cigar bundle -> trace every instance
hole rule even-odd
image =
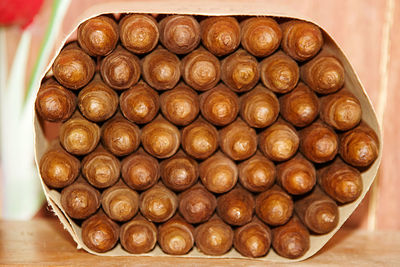
[[[101,254],[119,247],[132,254],[149,253],[158,246],[166,254],[185,255],[195,248],[203,254],[219,256],[233,249],[245,257],[265,257],[272,249],[276,254],[289,259],[301,258],[312,246],[313,237],[327,234],[337,229],[341,208],[357,200],[363,191],[363,174],[378,158],[380,147],[378,135],[363,118],[362,104],[346,82],[346,72],[342,62],[325,42],[323,31],[316,25],[301,20],[270,17],[255,17],[168,15],[121,14],[118,18],[106,14],[84,21],[77,30],[77,41],[66,44],[53,63],[51,70],[43,80],[37,95],[36,112],[41,121],[61,124],[58,136],[39,160],[40,173],[46,188],[60,194],[60,208],[81,230],[78,237],[88,249]]]

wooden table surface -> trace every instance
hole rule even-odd
[[[197,258],[192,259],[175,257],[101,257],[92,255],[77,249],[73,240],[56,219],[37,219],[25,222],[17,221],[0,221],[0,265],[20,264],[24,265],[65,266],[72,265],[95,266],[126,266],[130,265],[139,266],[161,266],[174,264],[180,266],[238,266],[242,265],[249,266],[281,266],[281,264],[268,264],[254,260],[201,259]],[[361,230],[351,230],[341,229],[319,253],[307,260],[293,265],[300,266],[319,266],[323,264],[330,266],[400,266],[400,232],[368,232]]]

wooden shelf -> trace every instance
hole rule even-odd
[[[115,265],[122,266],[133,264],[141,266],[167,265],[174,264],[196,266],[237,266],[241,265],[266,266],[266,263],[255,260],[241,260],[185,258],[173,257],[101,257],[92,255],[82,250],[77,250],[74,242],[57,219],[37,219],[30,221],[0,221],[0,264],[47,265],[55,266],[76,265],[95,266],[104,265],[111,266]],[[353,266],[366,266],[377,265],[400,266],[400,232],[368,232],[360,230],[351,230],[341,229],[334,237],[321,251],[311,258],[299,264],[301,265],[318,266],[323,264]],[[268,264],[268,266],[280,266],[280,264]]]

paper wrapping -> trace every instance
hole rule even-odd
[[[250,4],[245,1],[236,1],[222,2],[209,0],[203,1],[172,1],[151,0],[147,1],[135,1],[123,2],[107,1],[92,6],[73,19],[69,18],[71,24],[63,25],[62,32],[56,39],[51,58],[45,72],[41,75],[42,79],[50,69],[53,62],[67,40],[73,39],[76,34],[76,30],[80,23],[92,17],[109,13],[143,13],[209,15],[235,15],[270,16],[301,19],[312,22],[320,27],[323,33],[325,44],[325,49],[335,55],[342,63],[345,70],[345,87],[359,99],[362,107],[362,119],[376,132],[380,142],[378,159],[368,169],[362,173],[363,189],[361,196],[352,203],[339,206],[339,222],[336,228],[326,235],[310,235],[310,249],[301,257],[297,259],[288,259],[280,256],[271,248],[268,254],[264,257],[251,259],[257,261],[284,262],[302,261],[310,257],[320,250],[340,228],[358,206],[367,193],[377,174],[382,155],[382,144],[381,129],[374,110],[369,98],[352,66],[347,58],[335,42],[317,21],[313,21],[308,18],[296,13],[295,9],[287,10],[281,6],[264,4],[259,1]],[[88,249],[82,241],[80,227],[66,214],[61,205],[59,192],[48,188],[41,178],[41,183],[47,199],[53,210],[77,244],[77,248],[81,248],[95,255],[110,256],[169,256],[162,251],[158,245],[151,253],[141,254],[131,254],[122,249],[120,244],[107,253],[98,253]],[[34,119],[35,145],[35,155],[37,166],[42,156],[48,148],[48,143],[45,138],[36,113]],[[241,259],[246,258],[233,249],[221,256],[210,256],[202,253],[195,247],[187,254],[178,257],[222,258]],[[36,82],[36,91],[40,88],[41,79]]]

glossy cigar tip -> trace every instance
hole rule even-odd
[[[309,249],[304,246],[304,239],[302,235],[295,232],[289,232],[291,233],[284,234],[281,238],[281,244],[282,248],[285,252],[287,257],[292,259],[297,258],[305,254],[305,252]]]

